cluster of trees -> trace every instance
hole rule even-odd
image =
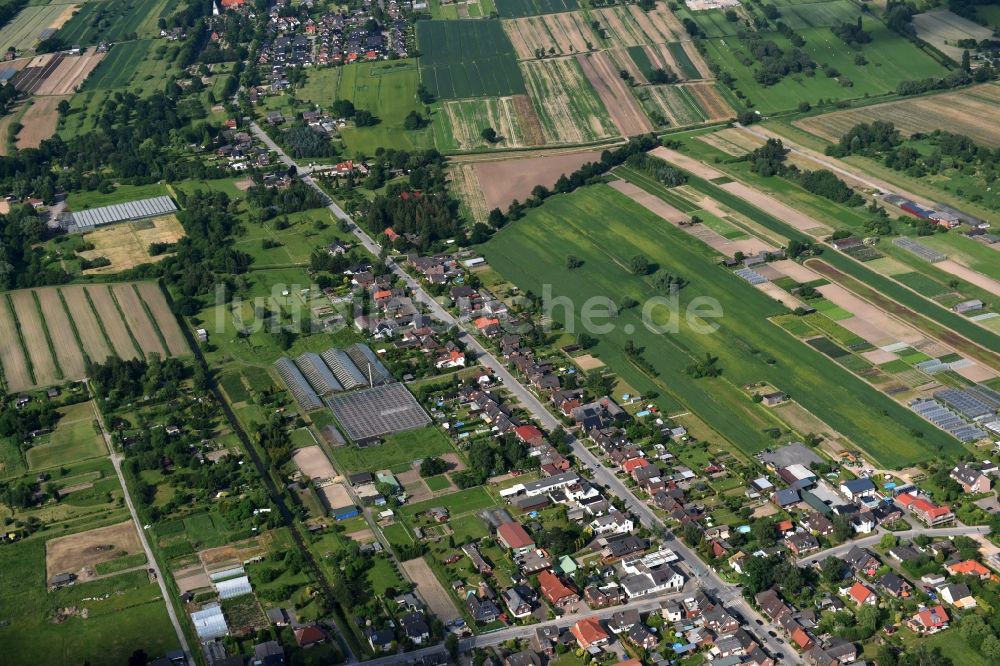
[[[257,214],[257,218],[262,221],[281,215],[286,215],[322,207],[326,204],[319,192],[299,179],[294,178],[288,187],[280,188],[265,187],[259,182],[253,187],[247,190],[247,201]],[[255,175],[255,179],[260,177]]]
[[[796,182],[808,191],[836,202],[854,206],[863,204],[863,199],[850,188],[844,181],[828,170],[802,171],[795,166],[786,164],[788,150],[784,146],[780,139],[768,139],[764,145],[752,151],[742,158],[750,163],[754,172],[765,177],[779,175]]]
[[[44,254],[40,245],[47,237],[47,231],[40,218],[30,205],[16,205],[5,215],[0,215],[0,288],[7,289],[20,288],[68,282],[72,277],[57,264],[49,264],[44,261]],[[0,157],[0,170],[4,164]]]
[[[984,64],[971,72],[961,68],[954,70],[943,77],[937,78],[932,77],[918,80],[909,80],[901,81],[897,90],[898,94],[905,96],[921,94],[937,90],[945,90],[955,88],[973,83],[983,83],[997,78],[997,70],[989,64]]]
[[[333,102],[331,106],[331,115],[337,118],[341,118],[349,120],[353,119],[357,127],[361,127],[374,126],[381,121],[369,111],[356,108],[350,100],[338,99]]]
[[[462,235],[463,225],[458,210],[458,202],[443,191],[429,192],[414,191],[397,185],[390,186],[388,194],[376,197],[364,212],[362,222],[373,234],[382,235],[390,226],[398,235],[411,234],[419,237],[418,246],[423,251],[436,242],[452,237]]]
[[[676,83],[679,79],[678,75],[668,66],[661,68],[653,68],[648,74],[647,78],[650,83],[655,84],[669,84]]]
[[[495,444],[488,440],[477,440],[471,443],[468,450],[469,468],[452,475],[454,481],[462,489],[482,485],[489,477],[506,473],[515,469],[523,469],[537,463],[537,459],[529,457],[527,446],[509,433],[499,443]]]
[[[844,22],[831,27],[831,31],[849,45],[858,45],[870,43],[872,38],[870,33],[863,30],[862,16],[858,15],[856,23]]]
[[[11,403],[6,404],[0,414],[0,437],[15,437],[19,441],[23,441],[28,438],[29,434],[34,431],[54,428],[60,416],[50,401],[41,401],[18,409]]]
[[[1000,662],[1000,623],[994,613],[989,622],[980,614],[967,614],[961,617],[959,625],[959,631],[965,643],[972,647],[993,663]]]
[[[759,66],[754,73],[755,80],[762,85],[767,86],[776,84],[790,74],[801,73],[810,73],[815,70],[816,64],[807,53],[797,46],[787,51],[782,50],[774,41],[763,39],[752,38],[745,41],[745,45],[752,57],[746,59],[747,67],[759,62]]]
[[[326,158],[338,156],[338,150],[326,135],[306,125],[295,125],[280,132],[276,137],[285,151],[294,158]]]
[[[632,168],[648,174],[667,187],[673,187],[685,184],[688,180],[688,176],[685,172],[670,165],[663,160],[647,153],[643,152],[631,155],[625,160],[626,165]]]
[[[182,362],[175,358],[161,359],[157,353],[151,353],[147,359],[137,358],[123,360],[116,356],[110,357],[100,364],[87,359],[85,370],[92,383],[94,393],[103,404],[113,407],[140,399],[146,396],[171,396],[176,395],[181,382],[190,375]]]
[[[420,466],[420,475],[423,477],[431,477],[439,475],[447,471],[449,467],[448,463],[440,458],[431,456],[430,456],[423,459]]]
[[[693,378],[716,377],[722,375],[722,368],[718,366],[718,358],[706,352],[705,356],[701,360],[689,365],[685,369],[685,373]]]

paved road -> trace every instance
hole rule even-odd
[[[493,354],[463,328],[462,324],[428,294],[419,282],[393,263],[389,262],[390,269],[405,282],[415,295],[416,300],[426,305],[433,314],[443,322],[461,328],[460,338],[467,348],[473,350],[482,364],[490,368],[535,420],[548,431],[561,425],[534,393],[521,384]],[[739,586],[726,583],[715,571],[703,564],[694,552],[678,540],[672,539],[667,543],[695,575],[699,586],[712,590],[723,603],[741,614],[747,621],[760,619],[765,630],[780,631],[759,614],[743,599]],[[594,472],[594,481],[607,489],[609,493],[622,499],[630,511],[639,518],[641,524],[659,534],[667,533],[666,526],[648,505],[638,499],[614,473],[603,465],[579,440],[571,436],[569,442],[575,456]],[[347,213],[328,197],[311,177],[303,175],[302,180],[316,189],[328,202],[328,208],[338,218],[353,224],[355,235],[366,249],[378,257],[381,247],[356,224]],[[787,663],[801,663],[794,651],[763,632],[753,631],[770,653],[785,652]],[[251,123],[251,130],[269,149],[275,152],[286,166],[298,168],[297,164],[255,123]]]
[[[963,526],[927,529],[919,528],[895,532],[883,531],[877,531],[868,537],[851,541],[810,555],[799,559],[797,563],[802,564],[825,559],[830,556],[840,557],[847,553],[854,546],[864,547],[877,544],[885,534],[892,534],[902,539],[909,539],[921,535],[932,537],[970,536],[987,534],[991,531],[988,526]]]
[[[136,528],[148,562],[145,567],[154,571],[171,623],[174,629],[179,643],[189,662],[194,663],[190,648],[167,589],[164,577],[147,539],[145,531],[136,511],[121,469],[122,456],[116,452],[102,414],[95,400],[93,404],[96,417],[109,452],[110,458],[123,490],[124,499]],[[84,379],[88,392],[90,391],[89,382]]]

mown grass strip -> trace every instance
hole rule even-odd
[[[154,330],[163,348],[168,356],[170,353],[170,348],[155,316],[153,314],[151,310],[139,291],[136,284],[132,282],[131,286],[139,301],[142,305],[147,317],[151,323]]]
[[[54,365],[57,379],[63,380],[65,376],[55,349],[55,346],[48,328],[48,324],[42,310],[39,297],[37,291],[32,290],[32,295],[35,306],[42,328]]]
[[[91,297],[89,290],[90,289],[84,288],[83,292],[86,298],[88,304],[96,320],[107,345],[107,349],[113,354],[115,353],[115,347],[105,327],[104,322]]]
[[[28,351],[26,343],[19,319],[17,317],[10,294],[5,294],[6,307],[17,332],[18,339],[21,350],[32,384],[36,384],[37,381],[33,364],[31,357]]]

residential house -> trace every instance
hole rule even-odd
[[[949,584],[938,588],[941,598],[950,604],[958,608],[963,609],[974,608],[977,604],[968,587],[963,584]]]
[[[615,612],[608,620],[608,627],[613,633],[618,634],[628,631],[633,626],[641,622],[640,616],[638,611],[634,609],[628,609]]]
[[[488,598],[480,598],[476,593],[470,593],[466,600],[466,606],[470,613],[477,623],[482,623],[484,624],[496,621],[500,615],[500,610],[494,602]]]
[[[988,475],[979,470],[964,464],[960,464],[951,470],[950,477],[960,485],[965,493],[988,493],[991,489],[991,480]]]
[[[684,576],[669,564],[664,564],[657,567],[649,569],[648,572],[629,575],[621,581],[622,586],[630,599],[644,596],[666,590],[680,590],[684,584]]]
[[[843,481],[840,486],[840,492],[848,499],[854,502],[871,500],[877,497],[876,488],[871,479],[867,478],[860,478]]]
[[[958,561],[946,562],[944,566],[947,572],[951,575],[974,576],[982,580],[988,580],[991,576],[991,572],[982,564],[972,559],[968,559],[963,561]]]
[[[916,496],[909,493],[902,493],[895,500],[913,515],[928,526],[934,526],[952,521],[955,517],[951,510],[946,506],[939,506],[922,497]]]
[[[294,637],[297,644],[300,648],[307,648],[326,641],[326,635],[322,629],[315,625],[305,625],[294,630]]]
[[[891,596],[895,598],[904,598],[909,597],[912,587],[908,582],[892,572],[889,572],[878,581],[879,586],[885,590]]]
[[[488,574],[492,573],[492,567],[482,556],[475,543],[469,543],[462,546],[462,551],[470,558],[478,573],[483,574]]]
[[[582,649],[587,650],[593,646],[602,646],[607,644],[610,640],[610,636],[601,625],[599,621],[595,618],[586,618],[575,623],[570,630],[573,635]]]
[[[641,623],[637,623],[630,628],[625,634],[633,644],[645,650],[653,650],[659,645],[659,638],[645,625]]]
[[[504,591],[503,596],[504,601],[512,616],[516,618],[521,618],[530,615],[533,609],[531,601],[533,594],[532,590],[523,585],[516,585]]]
[[[803,533],[797,533],[786,539],[785,543],[797,556],[801,557],[809,553],[819,550],[819,541],[810,533],[807,532]]]
[[[861,547],[853,546],[846,554],[843,559],[850,567],[856,576],[859,575],[873,576],[881,565],[881,562],[867,550]]]
[[[497,533],[498,540],[516,556],[522,555],[535,549],[535,542],[520,523],[516,522],[509,522],[499,526]]]
[[[431,636],[430,628],[423,613],[419,612],[410,612],[402,617],[400,621],[404,634],[410,641],[416,645],[421,645],[430,640]]]
[[[557,576],[550,571],[544,570],[538,575],[538,580],[542,593],[551,604],[558,607],[564,607],[577,602],[580,598],[578,593],[567,585]]]
[[[380,629],[369,629],[367,633],[368,642],[371,647],[376,653],[381,652],[387,652],[391,651],[396,639],[395,633],[392,629],[386,628]]]
[[[925,608],[917,612],[906,624],[915,632],[923,634],[933,634],[948,628],[949,617],[943,606],[939,605],[929,608]]]
[[[525,651],[514,653],[506,657],[502,666],[542,666],[543,662],[539,654],[531,650],[525,650]]]
[[[800,626],[794,629],[790,634],[790,638],[798,648],[800,652],[808,652],[815,644],[814,639]]]
[[[833,534],[834,528],[832,521],[825,516],[817,512],[812,512],[802,519],[800,522],[803,528],[814,534],[822,536],[829,536]]]
[[[878,601],[877,595],[867,586],[860,582],[855,582],[850,588],[841,591],[843,594],[846,590],[846,595],[859,606],[864,605],[876,605]]]
[[[758,593],[755,597],[756,604],[766,615],[771,621],[778,621],[782,618],[792,613],[791,609],[786,605],[774,589],[771,589]]]
[[[620,586],[616,584],[601,586],[595,583],[592,583],[584,589],[584,599],[590,608],[595,609],[605,608],[623,603],[624,599],[624,594]]]
[[[634,525],[633,520],[618,510],[614,510],[602,516],[596,518],[588,525],[595,536],[602,536],[610,534],[628,534],[632,532]]]

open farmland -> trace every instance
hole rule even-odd
[[[16,148],[37,148],[42,141],[52,137],[56,131],[59,117],[57,107],[61,101],[69,99],[68,96],[58,96],[38,97],[33,100],[19,121],[22,125],[22,129],[18,132],[16,144]]]
[[[526,61],[521,63],[530,96],[538,114],[547,143],[583,143],[616,136],[618,131],[596,93],[583,74],[578,63],[573,58],[561,58],[536,61]]]
[[[66,57],[61,60],[55,70],[35,89],[34,94],[39,95],[67,95],[77,91],[92,72],[106,55],[92,50],[82,55]]]
[[[138,40],[114,45],[86,82],[84,90],[105,90],[124,86],[128,84],[149,51],[152,41],[148,40]]]
[[[946,9],[938,8],[913,16],[912,23],[919,38],[927,42],[955,61],[960,63],[964,49],[956,45],[959,40],[972,39],[978,42],[991,38],[993,34],[992,30],[961,17]]]
[[[688,39],[687,34],[677,19],[663,4],[659,4],[653,11],[645,12],[635,4],[590,10],[590,15],[605,33],[607,42],[614,46],[632,46],[648,44],[660,44]]]
[[[500,18],[515,18],[571,11],[579,8],[578,0],[494,0]]]
[[[914,45],[874,19],[864,18],[864,29],[871,34],[872,41],[855,51],[846,47],[843,41],[827,28],[805,28],[796,32],[806,41],[803,49],[819,67],[815,76],[789,75],[773,85],[763,87],[754,78],[757,62],[737,37],[729,37],[702,41],[709,59],[735,78],[735,88],[742,91],[762,113],[793,109],[802,101],[815,102],[820,99],[843,100],[883,95],[895,91],[902,81],[944,76],[948,70]],[[776,43],[784,52],[793,48],[789,40],[777,33],[764,33],[756,36]],[[839,78],[830,78],[821,71],[826,64],[840,72]],[[855,53],[861,53],[868,62],[864,65],[856,64]],[[842,84],[846,77],[852,85]]]
[[[624,136],[633,136],[651,131],[653,127],[635,99],[630,93],[630,88],[620,75],[605,52],[598,52],[576,56],[582,71],[596,91],[601,101],[608,110],[619,133]]]
[[[501,21],[519,59],[535,59],[538,52],[548,55],[569,55],[591,50],[600,43],[583,12],[568,12]]]
[[[508,226],[487,243],[483,252],[492,266],[520,287],[538,293],[543,282],[553,285],[554,296],[565,295],[578,304],[598,294],[617,300],[627,295],[642,302],[654,294],[649,281],[625,270],[630,257],[640,252],[661,266],[677,267],[692,283],[681,292],[681,306],[696,296],[716,297],[726,316],[715,321],[720,328],[711,335],[699,335],[681,318],[678,332],[663,337],[644,327],[640,314],[628,309],[615,320],[615,331],[603,336],[595,349],[602,360],[639,392],[655,391],[689,408],[696,415],[711,416],[715,430],[747,453],[763,449],[773,441],[761,432],[773,418],[765,410],[749,403],[739,386],[764,380],[794,395],[802,406],[871,453],[874,458],[889,467],[942,456],[954,456],[964,451],[955,439],[930,427],[918,417],[807,346],[791,344],[788,335],[766,319],[784,309],[771,298],[717,265],[716,253],[610,187],[598,184],[551,200],[528,213],[525,220]],[[718,357],[723,377],[695,380],[684,372],[686,366],[707,352]],[[632,339],[656,374],[648,374],[629,362],[623,350],[626,339]],[[564,259],[568,253],[582,258],[583,266],[568,272]],[[912,437],[910,427],[924,432],[923,440]],[[580,324],[575,320],[562,322],[568,327]],[[632,335],[625,334],[625,324],[631,324]],[[663,324],[667,313],[653,319]]]
[[[669,125],[675,127],[723,120],[734,116],[733,110],[719,93],[714,83],[704,82],[678,85],[656,85],[639,87],[633,90],[648,114],[655,119],[662,118]]]
[[[542,185],[551,188],[561,175],[571,173],[587,162],[600,160],[600,150],[559,154],[484,162],[479,162],[474,165],[474,172],[484,198],[487,209],[497,208],[506,209],[513,199],[525,200],[536,185]]]
[[[24,7],[13,19],[0,29],[0,51],[5,52],[11,47],[20,52],[33,48],[40,39],[40,35],[46,28],[59,26],[66,19],[60,18],[67,10],[72,11],[72,5],[39,5]]]
[[[504,149],[522,147],[527,144],[521,129],[521,122],[512,97],[500,97],[468,100],[449,100],[443,103],[442,112],[435,116],[444,122],[444,127],[435,135],[439,146],[444,150],[458,150],[463,151],[489,149]],[[500,139],[494,143],[487,142],[481,135],[483,129],[488,127],[495,129]],[[532,120],[537,125],[537,117]]]
[[[980,144],[995,148],[1000,147],[1000,125],[994,120],[1000,108],[1000,85],[984,84],[963,90],[834,112],[794,121],[795,126],[832,142],[838,141],[843,134],[856,124],[888,119],[905,135],[945,128],[949,131],[965,135]]]
[[[9,344],[0,345],[0,359],[8,389],[14,391],[46,386],[83,377],[83,354],[96,362],[102,361],[113,352],[126,359],[137,356],[133,335],[138,342],[143,354],[155,352],[165,355],[180,355],[188,352],[182,333],[159,288],[154,283],[124,283],[116,285],[77,285],[20,290],[7,293],[0,309],[0,333]],[[18,327],[24,340],[24,349],[18,342]],[[112,299],[112,289],[118,301]]]
[[[421,81],[431,92],[444,99],[457,99],[482,96],[498,96],[524,93],[524,82],[517,66],[515,51],[500,22],[495,20],[471,21],[422,21],[417,23],[417,43],[422,55],[419,60]]]
[[[131,39],[131,35],[136,34],[141,38],[158,36],[159,32],[156,22],[163,7],[168,0],[107,0],[99,2],[88,2],[80,10],[57,34],[67,44],[94,45],[101,41],[121,42]]]
[[[776,0],[773,4],[777,7],[781,15],[779,20],[783,22],[794,30],[815,27],[825,27],[837,25],[841,23],[856,21],[857,17],[861,12],[857,4],[849,0]]]
[[[643,77],[648,77],[654,69],[662,69],[673,72],[683,79],[689,79],[710,78],[710,74],[703,73],[695,63],[701,63],[706,73],[707,71],[699,55],[691,42],[678,42],[676,43],[632,46],[627,48],[629,59],[633,61],[642,73]]]

